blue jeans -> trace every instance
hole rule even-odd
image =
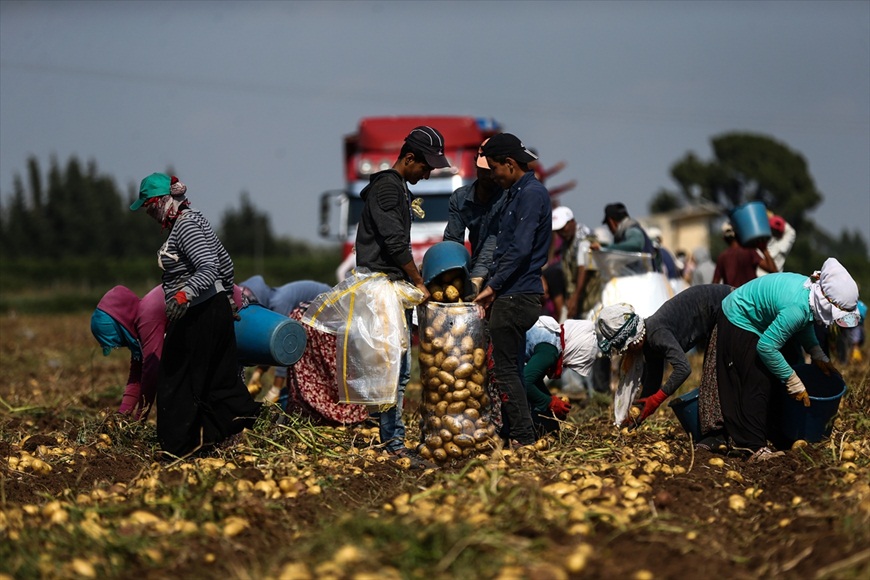
[[[405,389],[410,380],[411,368],[411,320],[412,309],[405,310],[408,333],[407,338],[408,350],[403,351],[397,389],[397,404],[386,411],[375,414],[379,421],[379,433],[381,442],[385,444],[386,450],[391,452],[404,449],[405,427],[402,418],[402,413]]]
[[[525,364],[525,334],[537,321],[541,311],[541,295],[533,294],[515,294],[497,297],[491,308],[489,328],[493,350],[494,373],[503,396],[503,411],[509,431],[509,437],[524,445],[532,444],[536,441],[535,433],[523,378],[523,371]]]

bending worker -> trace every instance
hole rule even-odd
[[[640,354],[642,358],[642,366],[638,365],[642,390],[637,403],[643,405],[638,419],[626,418],[624,424],[635,422],[637,426],[647,418],[688,379],[691,373],[691,366],[685,354],[697,346],[705,349],[717,323],[722,301],[734,289],[726,285],[707,284],[688,288],[668,300],[651,316],[645,319],[637,315],[631,305],[623,303],[605,307],[598,316],[596,326],[600,349],[609,357],[615,353],[626,354],[626,358],[632,358]],[[665,361],[674,369],[666,382],[662,385]]]
[[[857,284],[837,259],[828,257],[821,269],[809,277],[793,273],[774,273],[751,281],[737,289],[724,299],[718,323],[717,358],[717,373],[719,394],[726,431],[736,449],[742,449],[752,452],[751,461],[765,460],[776,455],[767,446],[769,404],[773,389],[784,387],[792,398],[810,407],[810,400],[805,386],[779,350],[794,335],[816,365],[826,373],[837,372],[820,347],[812,323],[828,326],[835,324],[844,328],[855,327],[859,321]]]

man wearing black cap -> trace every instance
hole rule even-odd
[[[543,293],[542,273],[550,246],[552,217],[549,193],[527,165],[538,158],[515,136],[505,132],[492,137],[482,148],[482,158],[491,170],[493,180],[505,190],[490,279],[475,301],[490,311],[489,326],[493,350],[494,372],[499,387],[507,399],[503,404],[511,445],[520,446],[533,444],[536,438],[521,374],[525,360],[525,334],[537,321],[541,310]]]
[[[359,195],[365,203],[358,226],[355,248],[357,266],[387,274],[391,280],[407,280],[416,286],[427,300],[430,296],[412,256],[410,234],[413,211],[411,194],[406,183],[416,184],[420,179],[427,179],[433,169],[449,167],[450,163],[444,155],[444,142],[442,134],[432,127],[422,126],[411,129],[392,168],[370,175],[370,182]],[[405,387],[410,379],[410,349],[403,353],[396,406],[379,414],[381,440],[388,452],[401,457],[409,455],[404,445],[405,428],[401,417]],[[407,345],[410,344],[411,310],[406,310],[409,333]]]
[[[614,238],[614,242],[606,247],[606,250],[616,250],[628,252],[642,252],[652,255],[655,271],[661,271],[662,267],[660,256],[652,241],[639,223],[630,217],[624,204],[617,202],[605,206],[603,224],[607,225]],[[595,241],[592,245],[592,250],[601,250],[601,245]]]

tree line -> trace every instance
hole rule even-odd
[[[160,273],[156,265],[156,252],[166,236],[152,221],[128,209],[139,193],[132,184],[124,191],[118,187],[113,178],[99,171],[94,161],[83,164],[73,156],[63,166],[53,157],[45,174],[36,158],[32,157],[27,160],[26,177],[15,174],[11,193],[0,199],[0,309],[9,308],[10,294],[22,291],[48,291],[55,289],[83,294],[82,302],[90,301],[95,292],[101,293],[117,283],[142,292],[159,283]],[[268,214],[256,208],[247,193],[242,192],[239,207],[226,210],[215,227],[221,240],[234,259],[237,281],[259,273],[276,286],[295,279],[312,279],[333,283],[340,252],[339,248],[314,246],[305,242],[275,235]]]

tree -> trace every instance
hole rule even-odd
[[[711,141],[715,159],[707,163],[700,160],[691,152],[671,167],[671,176],[679,184],[681,193],[690,202],[697,202],[703,199],[727,208],[751,201],[762,201],[771,210],[784,217],[791,223],[799,226],[803,223],[805,213],[818,205],[822,200],[822,194],[817,190],[806,161],[802,155],[770,137],[747,133],[732,133],[714,137]]]
[[[273,254],[276,244],[271,228],[270,218],[267,213],[259,211],[252,203],[248,192],[242,192],[240,206],[238,210],[230,208],[223,214],[219,231],[219,236],[227,251],[233,256],[239,256],[260,257]]]

